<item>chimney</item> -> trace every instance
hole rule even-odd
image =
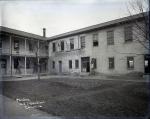
[[[43,37],[46,37],[46,28],[43,28]]]

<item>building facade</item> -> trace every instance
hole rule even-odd
[[[150,61],[147,54],[148,54],[149,43],[142,37],[141,30],[137,26],[137,22],[139,26],[144,26],[144,20],[142,15],[138,14],[139,15],[135,15],[130,19],[127,17],[95,25],[81,29],[69,32],[51,37],[46,37],[46,29],[43,29],[43,37],[38,35],[33,34],[4,27],[0,27],[0,57],[0,64],[1,68],[0,75],[30,75],[39,73],[52,74],[107,74],[111,75],[118,74],[126,74],[131,73],[138,72],[144,73],[146,68],[148,72],[150,71],[149,64],[150,66]]]
[[[135,22],[139,25],[144,26],[143,16],[135,15],[130,19],[128,17],[115,20],[100,24],[81,29],[62,34],[49,38],[49,46],[50,72],[55,73],[74,73],[85,74],[83,73],[92,74],[108,74],[112,75],[117,74],[126,74],[135,72],[140,73],[138,72],[144,73],[145,65],[148,67],[148,59],[146,62],[144,57],[148,53],[148,42],[142,37],[141,32],[137,27],[137,24]],[[147,46],[147,48],[145,47],[143,46]]]
[[[39,69],[39,72],[42,73],[46,73],[48,72],[47,68],[48,70],[48,46],[46,41],[44,37],[28,33],[21,31],[16,30],[4,27],[0,27],[1,28],[0,37],[0,64],[1,68],[0,74],[3,76],[8,75],[6,76],[13,75],[29,75],[38,73],[37,69]]]

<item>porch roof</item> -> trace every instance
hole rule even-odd
[[[30,33],[18,30],[6,27],[2,26],[0,26],[0,32],[4,32],[9,34],[13,34],[23,37],[36,39],[41,40],[46,40],[48,39],[42,36]]]

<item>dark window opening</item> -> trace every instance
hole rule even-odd
[[[61,51],[64,51],[64,41],[61,41]]]
[[[74,39],[72,39],[74,38],[70,39],[70,48],[71,50],[74,49]]]
[[[114,57],[110,57],[109,60],[109,69],[114,69],[115,68],[114,63]]]
[[[79,60],[75,60],[75,68],[78,69],[79,67]]]
[[[55,61],[52,61],[52,68],[55,69]]]
[[[72,60],[69,60],[69,69],[72,69]]]
[[[34,43],[31,41],[29,41],[29,51],[33,52],[33,49],[34,45],[33,47]]]
[[[18,69],[19,67],[19,58],[14,58],[14,69]]]
[[[96,48],[99,44],[98,41],[98,34],[93,34],[93,46],[95,47],[96,45]]]
[[[56,44],[54,43],[52,43],[53,47],[53,52],[57,51],[56,50]]]
[[[26,67],[27,69],[32,68],[32,61],[34,61],[30,58],[27,58],[26,61]]]
[[[5,59],[1,59],[1,68],[6,68],[7,60]]]

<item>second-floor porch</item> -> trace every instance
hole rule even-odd
[[[46,42],[46,41],[30,38],[26,38],[22,37],[3,34],[1,34],[0,37],[0,54],[5,55],[12,55],[29,56],[48,56],[48,46]]]

